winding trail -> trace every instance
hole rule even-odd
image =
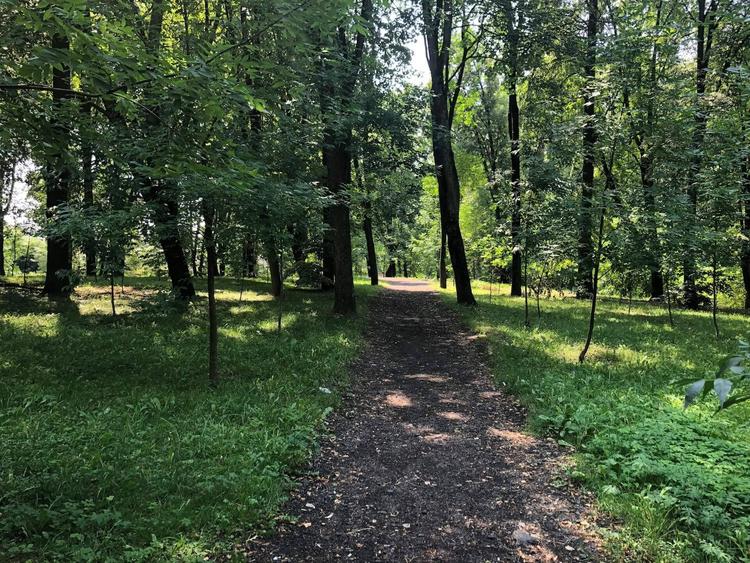
[[[481,339],[467,331],[454,312],[435,295],[427,283],[411,280],[394,280],[371,301],[367,345],[352,369],[353,386],[338,413],[330,420],[331,436],[324,442],[308,476],[286,508],[287,513],[300,516],[296,523],[282,524],[275,536],[246,545],[248,560],[261,561],[601,561],[586,498],[567,482],[561,467],[565,457],[554,442],[537,439],[523,432],[524,412],[512,398],[498,391],[490,381],[487,350]]]

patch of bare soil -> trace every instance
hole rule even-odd
[[[554,442],[538,439],[523,431],[525,412],[512,398],[496,389],[490,379],[485,346],[423,282],[394,281],[371,302],[367,348],[352,368],[353,386],[339,412],[329,422],[331,433],[286,511],[299,519],[282,525],[271,539],[249,541],[243,548],[249,560],[256,561],[566,561],[601,561],[604,557],[598,547],[587,498],[568,483],[563,472],[564,454]]]

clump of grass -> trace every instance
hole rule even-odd
[[[336,401],[336,393],[326,393],[346,383],[346,366],[359,347],[363,316],[349,320],[330,315],[330,296],[313,292],[289,291],[285,298],[282,335],[276,335],[276,306],[261,283],[246,284],[241,303],[238,283],[222,279],[219,295],[221,385],[213,390],[207,383],[207,347],[205,302],[199,301],[186,307],[174,306],[161,285],[151,280],[127,280],[117,289],[118,317],[112,319],[107,288],[82,285],[71,307],[57,308],[27,293],[0,293],[0,450],[0,559],[69,560],[99,561],[114,557],[132,560],[199,559],[237,532],[269,530],[292,484],[290,477],[310,457],[323,419]]]
[[[746,405],[715,415],[713,401],[683,412],[681,396],[684,390],[671,382],[678,379],[699,378],[716,370],[720,358],[735,351],[737,339],[750,333],[750,319],[743,315],[722,314],[722,340],[715,339],[710,313],[681,311],[675,313],[675,328],[670,327],[665,307],[637,302],[631,309],[615,300],[604,298],[600,304],[592,349],[585,365],[576,360],[585,339],[589,303],[568,299],[543,300],[541,320],[530,329],[524,328],[524,301],[507,297],[509,288],[495,289],[491,305],[487,288],[477,290],[481,306],[474,310],[460,309],[474,330],[488,334],[497,381],[519,396],[530,409],[529,426],[536,432],[554,436],[563,444],[576,446],[578,467],[572,474],[598,493],[601,506],[625,523],[622,528],[609,534],[611,547],[627,559],[666,561],[730,561],[747,559],[750,540],[750,408]]]

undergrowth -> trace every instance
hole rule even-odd
[[[738,338],[746,338],[750,331],[749,317],[720,314],[721,340],[714,336],[709,312],[675,312],[675,328],[670,327],[665,307],[635,302],[631,308],[615,299],[601,299],[592,348],[584,365],[577,363],[585,338],[590,304],[572,299],[542,300],[540,320],[531,302],[531,329],[524,328],[524,299],[507,297],[509,288],[502,286],[500,298],[495,285],[491,304],[487,287],[476,289],[480,307],[460,310],[473,329],[488,336],[496,381],[520,397],[530,411],[529,426],[537,433],[554,436],[564,445],[575,447],[577,463],[572,475],[597,492],[600,506],[621,523],[606,533],[614,557],[629,560],[666,561],[750,561],[750,409],[746,404],[715,415],[716,402],[705,402],[684,412],[682,405],[682,388],[672,381],[691,377],[698,379],[715,371],[722,357],[734,352]],[[449,290],[444,295],[453,302]]]
[[[118,316],[112,319],[107,287],[88,284],[78,288],[73,304],[60,309],[29,293],[4,289],[0,300],[0,560],[201,560],[213,550],[226,548],[234,536],[270,529],[292,485],[291,476],[310,457],[323,419],[336,401],[336,388],[345,383],[346,366],[359,347],[363,315],[351,321],[332,316],[330,294],[289,290],[283,301],[283,327],[280,336],[276,332],[277,304],[267,297],[264,283],[245,284],[240,302],[239,281],[221,279],[218,292],[220,328],[220,386],[212,390],[207,383],[207,341],[205,297],[186,307],[175,306],[158,281],[126,279],[124,288],[117,287]],[[364,285],[358,291],[363,298],[370,292]]]

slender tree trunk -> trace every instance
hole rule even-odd
[[[649,247],[647,257],[650,274],[650,297],[655,300],[664,296],[664,281],[659,260],[658,239],[658,235],[655,220],[656,210],[653,175],[653,165],[650,156],[644,152],[642,148],[639,164],[647,218],[647,225],[648,237],[647,246]]]
[[[218,327],[215,285],[215,281],[217,273],[217,258],[214,222],[216,212],[213,206],[204,203],[205,236],[208,259],[207,291],[208,295],[209,345],[208,372],[210,385],[217,385],[219,380],[218,365]]]
[[[72,173],[65,153],[71,141],[69,129],[64,123],[54,121],[49,133],[54,138],[50,144],[57,152],[51,156],[46,164],[46,211],[48,221],[53,228],[47,235],[47,267],[44,288],[44,292],[50,299],[67,298],[71,292],[72,250],[70,236],[59,232],[54,232],[54,228],[59,226],[55,215],[57,208],[68,203]],[[53,67],[53,90],[52,97],[57,118],[64,110],[65,101],[68,96],[66,91],[71,89],[71,72],[69,66]],[[64,51],[69,50],[69,40],[61,35],[55,35],[52,39],[52,48]]]
[[[243,267],[245,276],[251,278],[257,278],[257,256],[255,242],[252,236],[246,234],[243,245]]]
[[[4,215],[0,214],[0,276],[5,276],[6,274],[5,264],[4,247],[4,241],[5,237],[4,230]],[[2,205],[2,201],[0,201],[0,208]]]
[[[14,167],[9,166],[7,163],[0,161],[0,276],[6,276],[4,248],[5,230],[5,216],[10,207],[12,196],[12,188],[15,177]],[[4,201],[6,185],[6,181],[10,187],[8,195],[8,202]]]
[[[584,88],[583,105],[584,120],[583,133],[583,157],[581,198],[579,215],[578,240],[577,297],[583,298],[591,297],[593,290],[592,272],[593,268],[592,213],[592,204],[594,189],[595,150],[596,140],[594,81],[596,77],[595,69],[599,16],[598,0],[587,0],[588,11],[587,34],[587,48],[584,63],[584,73],[586,77],[586,84]]]
[[[81,148],[82,153],[81,164],[83,196],[83,201],[84,205],[87,209],[92,210],[94,206],[94,197],[93,193],[94,183],[93,156],[93,147],[90,142],[84,141]],[[96,258],[96,240],[92,237],[87,237],[84,247],[86,276],[95,277],[97,273]],[[90,118],[91,104],[87,102],[81,105],[81,112],[85,119]]]
[[[718,307],[717,303],[718,285],[718,273],[716,252],[715,249],[712,258],[712,319],[716,337],[718,340],[720,337],[720,332],[717,317]]]
[[[521,171],[520,148],[520,114],[517,99],[515,76],[510,76],[508,111],[508,121],[511,150],[511,179],[512,201],[511,226],[512,259],[511,274],[511,296],[522,296],[522,283],[521,274],[522,256],[520,236],[521,226]]]
[[[702,154],[708,118],[704,100],[706,88],[706,79],[708,71],[715,13],[717,9],[717,0],[709,0],[708,8],[705,0],[698,0],[696,55],[695,89],[696,97],[695,103],[693,143],[693,156],[689,172],[688,187],[688,197],[690,201],[693,229],[697,228],[698,190],[703,159]],[[684,298],[685,306],[691,309],[698,309],[702,300],[697,285],[697,275],[696,258],[691,247],[685,250],[685,257],[683,262],[684,282]]]
[[[280,298],[283,288],[283,281],[281,275],[281,271],[278,250],[275,244],[269,243],[267,246],[267,259],[271,284],[271,295],[276,298]]]
[[[378,285],[379,281],[378,276],[377,258],[374,241],[372,225],[372,222],[369,215],[369,204],[366,204],[365,209],[365,217],[363,223],[363,228],[365,236],[367,248],[367,264],[368,274],[372,285]]]
[[[333,211],[331,207],[327,207],[324,211],[324,222],[327,227],[324,233],[322,248],[322,272],[321,289],[325,291],[330,291],[334,289],[335,283],[335,257],[334,226]]]
[[[750,155],[749,153],[743,164],[742,179],[742,196],[741,207],[742,211],[741,228],[742,233],[746,238],[750,238]],[[742,243],[740,260],[745,292],[744,306],[746,310],[750,310],[750,240],[746,240]]]
[[[585,345],[579,356],[579,364],[584,362],[592,341],[595,324],[598,290],[599,274],[603,244],[605,216],[605,206],[606,204],[603,198],[598,228],[598,236],[594,268],[591,298],[591,305],[589,323],[587,337]]]

